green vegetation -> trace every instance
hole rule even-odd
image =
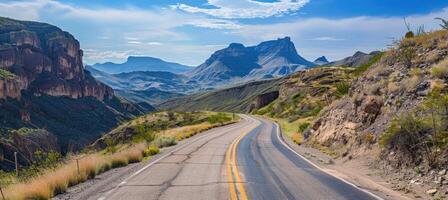
[[[14,74],[6,70],[2,69],[0,69],[0,78],[8,79],[12,79],[16,77]]]
[[[440,27],[446,30],[448,30],[448,21],[442,18],[439,17],[434,19],[442,21],[441,22],[440,26],[442,26]]]
[[[385,53],[383,52],[380,53],[372,57],[369,61],[369,62],[363,65],[356,68],[354,72],[355,76],[359,76],[369,69],[372,65],[376,63],[382,58]]]
[[[396,117],[392,122],[387,132],[380,136],[379,144],[385,148],[395,150],[406,156],[411,160],[413,164],[418,165],[423,162],[425,162],[431,167],[438,167],[442,165],[441,160],[443,160],[443,154],[448,151],[448,93],[439,89],[435,89],[428,97],[415,111]]]
[[[306,122],[303,123],[299,125],[299,130],[297,130],[301,133],[303,133],[310,125],[310,123]]]
[[[164,136],[164,137],[157,138],[154,142],[154,144],[155,146],[160,148],[172,146],[177,144],[176,139],[175,137],[168,137]]]
[[[336,91],[335,96],[339,98],[343,97],[344,96],[349,93],[349,92],[351,85],[351,84],[346,82],[342,82],[340,83],[336,83]]]
[[[236,112],[240,113],[252,111],[251,106],[257,96],[268,93],[273,91],[277,91],[283,79],[273,79],[271,80],[266,80],[253,82],[230,88],[195,94],[179,97],[166,102],[157,106],[162,110],[186,111],[203,110],[222,112]]]
[[[431,69],[431,73],[433,77],[439,78],[441,79],[448,78],[448,58],[446,58],[440,62],[432,67]]]
[[[226,114],[224,113],[218,113],[214,115],[208,117],[207,121],[212,124],[219,123],[221,124],[232,120],[232,118]]]
[[[171,112],[161,112],[142,116],[123,124],[99,140],[93,146],[103,144],[103,151],[93,151],[86,150],[84,154],[73,157],[71,155],[64,157],[55,152],[49,152],[35,151],[36,161],[34,165],[20,171],[20,179],[8,178],[13,177],[12,173],[6,173],[0,172],[0,176],[5,177],[3,186],[7,199],[48,199],[57,194],[65,192],[68,187],[85,181],[92,178],[101,173],[110,169],[125,166],[129,164],[142,161],[145,157],[152,156],[159,153],[161,148],[171,146],[177,143],[176,139],[184,139],[211,128],[232,122],[232,115],[225,113],[201,112],[175,113]],[[30,134],[28,129],[20,129],[18,133],[24,135]],[[214,124],[209,123],[209,117],[212,117]],[[79,165],[79,172],[78,174],[77,162]]]
[[[151,145],[153,146],[150,146],[146,149],[144,151],[144,155],[146,156],[150,156],[158,154],[160,151],[160,150],[157,146]]]

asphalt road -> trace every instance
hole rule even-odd
[[[325,173],[296,153],[285,144],[278,133],[278,127],[271,121],[243,115],[243,120],[238,123],[211,131],[171,150],[163,156],[151,162],[96,199],[102,200],[107,199],[119,200],[124,199],[128,200],[151,199],[208,199],[266,199],[271,200],[276,199],[331,200],[348,199],[352,200],[377,199],[369,193],[343,180],[334,177]]]

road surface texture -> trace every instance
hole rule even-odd
[[[194,199],[220,199],[224,200],[231,199],[262,199],[271,200],[275,199],[332,200],[348,199],[353,200],[361,200],[380,199],[374,195],[343,180],[334,177],[322,171],[288,147],[280,136],[278,126],[269,120],[243,115],[241,122],[204,133],[195,139],[171,149],[162,156],[150,162],[115,186],[89,199],[110,200],[171,199],[179,200]]]

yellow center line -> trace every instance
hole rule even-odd
[[[244,185],[237,166],[236,157],[237,146],[244,136],[248,134],[253,129],[259,125],[257,124],[252,126],[248,128],[243,130],[243,133],[236,138],[234,140],[230,145],[227,151],[226,156],[226,162],[228,179],[230,191],[230,199],[232,200],[236,200],[240,199],[242,200],[246,200],[248,199]]]

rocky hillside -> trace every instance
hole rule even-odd
[[[77,40],[71,35],[52,25],[37,22],[19,21],[6,18],[0,18],[0,109],[1,149],[2,157],[11,160],[12,151],[18,151],[21,164],[27,164],[29,160],[25,144],[32,142],[36,144],[41,144],[35,140],[26,139],[39,137],[22,137],[12,134],[13,130],[25,127],[46,129],[49,133],[44,137],[52,137],[51,141],[57,141],[58,146],[51,147],[54,149],[74,150],[86,144],[99,137],[101,133],[107,131],[124,119],[129,119],[153,108],[147,107],[146,109],[139,106],[124,102],[115,97],[113,89],[95,80],[89,73],[84,70],[82,59],[83,53]],[[10,165],[2,162],[1,167]]]
[[[254,80],[264,78],[271,78],[284,76],[300,70],[315,66],[315,64],[306,60],[298,55],[294,45],[288,36],[281,39],[263,42],[256,46],[245,47],[244,45],[237,43],[232,43],[226,48],[216,52],[202,64],[190,72],[186,74],[194,80],[205,84],[214,85],[231,81],[236,82],[244,80]]]
[[[102,63],[97,63],[93,65],[93,68],[109,73],[114,74],[137,71],[159,71],[175,73],[183,73],[192,70],[192,67],[172,62],[168,62],[161,59],[152,57],[135,56],[131,56],[123,63],[114,63],[110,62]]]
[[[246,83],[241,85],[213,91],[194,94],[172,99],[156,106],[159,110],[189,111],[196,111],[201,110],[216,111],[235,112],[246,113],[260,108],[266,105],[278,97],[278,88],[284,80],[282,78],[276,79]]]
[[[343,59],[325,64],[327,66],[346,67],[359,67],[366,64],[367,63],[374,57],[380,54],[382,52],[378,51],[374,51],[368,54],[360,51],[357,51],[354,55],[347,57]]]
[[[309,136],[308,140],[317,142],[328,147],[335,153],[344,157],[355,158],[366,154],[373,158],[381,161],[378,167],[384,168],[389,177],[399,173],[399,177],[392,181],[398,184],[401,181],[408,185],[408,190],[426,188],[426,194],[444,196],[448,182],[444,176],[448,160],[447,110],[448,104],[448,94],[447,90],[448,76],[448,31],[438,31],[404,39],[397,42],[396,46],[387,51],[382,58],[359,77],[354,80],[348,95],[333,103],[325,109],[307,132]],[[442,170],[439,174],[433,171],[436,170]]]

